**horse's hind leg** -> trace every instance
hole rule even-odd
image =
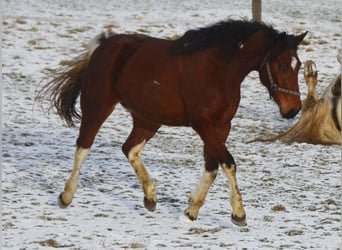
[[[155,211],[156,208],[157,198],[155,190],[155,184],[149,175],[149,174],[145,168],[143,163],[141,159],[141,153],[146,142],[153,136],[160,126],[158,125],[147,123],[137,118],[133,117],[133,128],[128,138],[122,147],[122,150],[128,159],[134,170],[138,179],[142,186],[144,194],[144,207],[150,211]]]
[[[76,151],[74,157],[74,164],[71,176],[70,177],[67,181],[64,188],[64,192],[61,193],[58,200],[60,208],[61,207],[67,207],[72,201],[75,191],[76,193],[78,179],[80,172],[81,165],[85,159],[89,151],[89,148],[76,147]]]
[[[103,123],[113,110],[117,101],[113,99],[107,98],[90,98],[87,95],[81,96],[81,101],[82,117],[80,129],[79,136],[77,140],[77,146],[74,158],[74,162],[73,169],[71,175],[67,181],[64,188],[64,192],[61,193],[58,200],[61,207],[67,207],[71,203],[77,188],[77,185],[80,172],[81,166],[85,159],[88,153],[98,131]]]

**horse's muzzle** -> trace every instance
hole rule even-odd
[[[296,116],[300,109],[296,110],[294,109],[290,109],[287,113],[283,114],[282,115],[283,119],[284,118],[290,119]]]

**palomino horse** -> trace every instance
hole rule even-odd
[[[197,219],[199,209],[203,204],[207,193],[217,174],[218,166],[221,166],[230,183],[230,200],[232,208],[232,222],[241,226],[246,224],[246,217],[237,183],[235,161],[224,145],[231,127],[231,121],[235,114],[240,100],[240,86],[246,75],[253,70],[258,70],[262,83],[279,106],[281,115],[286,118],[292,118],[300,111],[301,105],[298,83],[298,71],[301,65],[296,49],[307,33],[296,36],[280,32],[262,23],[254,22],[229,20],[207,27],[188,31],[180,38],[174,41],[139,35],[119,34],[108,37],[104,35],[97,38],[97,48],[91,53],[85,53],[72,61],[63,69],[38,93],[38,98],[49,97],[62,119],[72,126],[75,120],[81,118],[81,122],[71,177],[66,182],[64,191],[59,198],[60,204],[63,208],[71,203],[76,190],[81,166],[102,124],[112,112],[117,103],[121,103],[130,113],[133,119],[133,128],[127,140],[122,147],[123,152],[135,171],[144,191],[144,206],[151,211],[155,211],[157,199],[154,183],[144,166],[140,156],[144,146],[162,125],[177,126],[190,126],[199,134],[204,143],[205,173],[191,196],[185,214],[191,220]],[[81,116],[75,107],[75,103],[80,94]]]
[[[321,98],[326,99],[334,97],[341,96],[341,72],[339,72],[339,73],[326,89],[323,94]],[[342,65],[342,52],[341,48],[338,52],[337,57],[337,59],[340,65],[340,69]]]
[[[318,95],[316,90],[317,80],[317,69],[315,63],[309,59],[304,66],[304,76],[308,89],[307,96],[303,103],[302,115],[296,124],[287,131],[271,138],[265,139],[259,138],[252,141],[272,142],[278,140],[289,143],[298,142],[303,142],[313,144],[322,144],[326,145],[337,144],[341,144],[341,110],[342,106],[341,101],[341,74],[329,85],[320,99],[318,99]]]

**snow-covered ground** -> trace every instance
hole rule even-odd
[[[275,104],[271,101],[255,73],[250,74],[242,85],[242,99],[227,144],[238,165],[237,176],[247,215],[248,226],[240,228],[230,223],[229,190],[227,180],[221,172],[210,191],[197,221],[189,222],[182,217],[190,193],[199,179],[203,170],[202,143],[196,134],[188,128],[173,128],[163,127],[145,148],[142,158],[156,182],[159,201],[156,213],[147,212],[143,206],[143,193],[132,169],[121,152],[121,146],[130,131],[132,121],[124,110],[119,106],[103,126],[83,167],[78,190],[71,206],[66,209],[58,208],[57,198],[71,172],[77,129],[65,127],[56,114],[46,115],[34,105],[35,90],[61,60],[67,60],[78,53],[82,45],[103,30],[105,24],[114,24],[116,32],[139,32],[154,36],[171,38],[189,29],[203,26],[228,18],[251,18],[251,1],[197,0],[182,1],[178,0],[76,0],[72,1],[60,0],[5,0],[2,4],[3,31],[2,52],[3,125],[2,160],[2,249],[47,249],[52,247],[70,249],[312,249],[338,249],[341,243],[341,147],[303,144],[261,143],[246,144],[247,141],[256,137],[274,135],[291,127],[301,115],[292,120],[282,119]],[[341,2],[337,0],[314,1],[310,0],[263,1],[263,20],[278,29],[297,34],[307,30],[308,34],[298,53],[302,61],[311,59],[316,62],[319,72],[319,92],[323,91],[339,70],[336,55],[341,43]],[[299,77],[302,94],[301,99],[305,98],[306,89],[301,70]]]

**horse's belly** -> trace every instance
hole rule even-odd
[[[130,105],[125,102],[121,102],[122,106],[135,117],[137,117],[151,123],[155,124],[173,126],[188,126],[188,122],[185,118],[183,114],[176,111],[170,109],[166,110],[152,109],[146,109],[142,106],[138,107],[134,107]]]
[[[149,122],[157,124],[175,126],[183,126],[187,125],[187,120],[185,116],[184,105],[179,95],[176,91],[175,87],[165,86],[161,86],[166,83],[154,79],[153,81],[141,83],[137,85],[126,83],[125,91],[119,91],[121,103],[125,108],[135,116],[139,117]]]

